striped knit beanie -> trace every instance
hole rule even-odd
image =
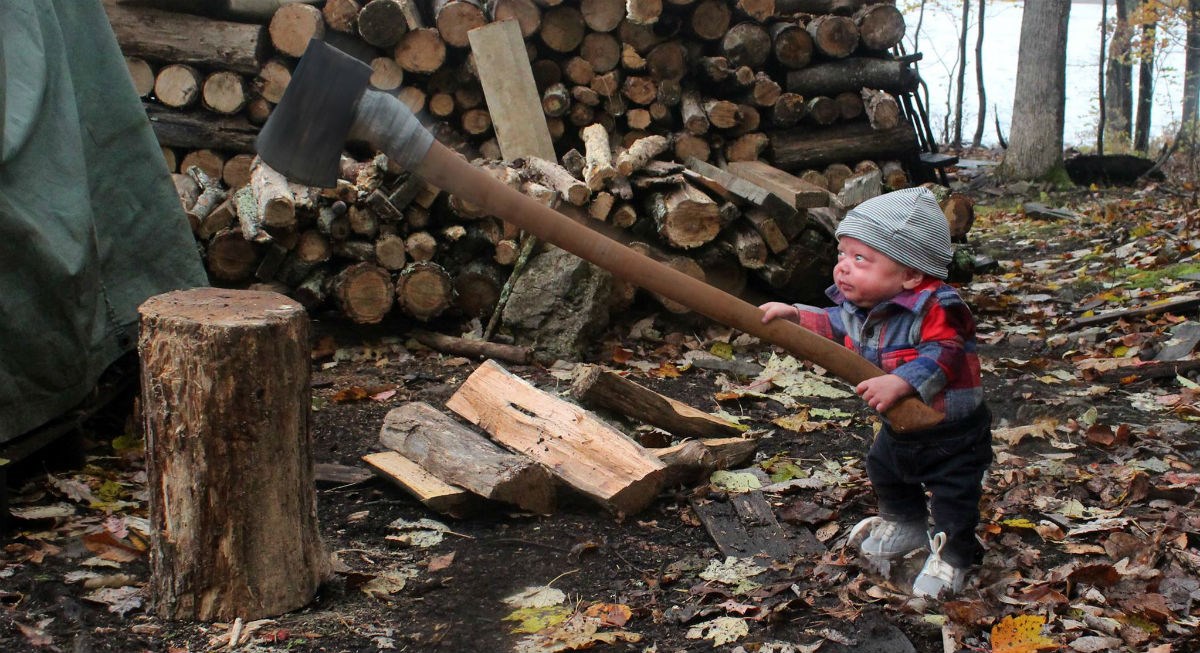
[[[948,223],[933,194],[927,188],[917,187],[890,192],[865,201],[849,211],[836,230],[836,237],[849,236],[869,245],[899,263],[940,279],[946,279],[952,256]]]

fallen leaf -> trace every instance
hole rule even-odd
[[[686,637],[690,639],[707,639],[712,641],[714,646],[719,646],[733,642],[749,634],[748,624],[742,619],[727,616],[723,616],[712,620],[696,624],[687,631]]]
[[[417,572],[411,569],[401,568],[402,569],[389,570],[379,574],[361,586],[360,590],[371,598],[386,599],[404,589],[408,580],[416,576]]]
[[[520,592],[503,599],[504,603],[515,608],[538,608],[562,604],[566,599],[565,593],[558,589],[546,586],[526,587]]]
[[[1057,643],[1041,634],[1042,629],[1045,624],[1045,618],[1037,615],[1024,615],[1014,616],[1010,615],[1005,617],[991,629],[992,653],[1031,653],[1044,650],[1051,650],[1059,648]]]
[[[583,614],[588,617],[598,619],[601,626],[610,627],[620,627],[625,625],[632,617],[632,611],[630,607],[624,604],[602,603],[595,603],[587,607]]]
[[[451,552],[447,554],[430,558],[427,568],[428,572],[433,572],[440,571],[449,567],[452,563],[455,556],[455,552]]]
[[[105,587],[86,594],[81,598],[93,602],[108,605],[108,611],[123,616],[128,612],[143,607],[143,592],[141,588],[131,586],[115,588]]]
[[[335,403],[350,403],[360,401],[367,399],[370,395],[366,389],[359,386],[352,386],[352,387],[341,390],[333,394],[329,399]]]
[[[725,470],[716,470],[710,477],[710,483],[716,487],[731,492],[747,492],[753,490],[759,489],[763,486],[760,481],[755,475],[744,472],[733,472]]]
[[[537,633],[557,625],[567,620],[572,614],[571,608],[563,605],[546,605],[544,606],[532,606],[519,608],[503,618],[504,621],[512,621],[519,622],[510,631],[514,633]]]
[[[37,626],[29,626],[16,621],[16,625],[26,639],[27,643],[35,647],[41,647],[52,646],[54,642],[53,638],[43,630],[44,624]]]

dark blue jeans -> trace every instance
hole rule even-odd
[[[982,558],[982,550],[975,536],[975,529],[979,521],[979,504],[982,494],[982,481],[993,458],[991,446],[991,415],[985,403],[968,418],[915,433],[896,434],[886,426],[880,431],[868,453],[866,467],[876,495],[880,516],[893,521],[925,521],[932,512],[935,532],[944,532],[948,538],[941,556],[952,565],[963,568],[977,564]]]

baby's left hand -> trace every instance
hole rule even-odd
[[[899,400],[915,393],[915,389],[904,379],[894,374],[888,374],[863,380],[855,388],[856,393],[862,397],[870,407],[881,413],[887,411]]]

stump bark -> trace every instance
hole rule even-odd
[[[272,617],[305,606],[330,572],[330,559],[319,536],[309,420],[309,325],[303,307],[278,293],[200,288],[154,296],[141,305],[139,346],[151,521],[152,597],[157,614],[162,618],[209,621]]]

